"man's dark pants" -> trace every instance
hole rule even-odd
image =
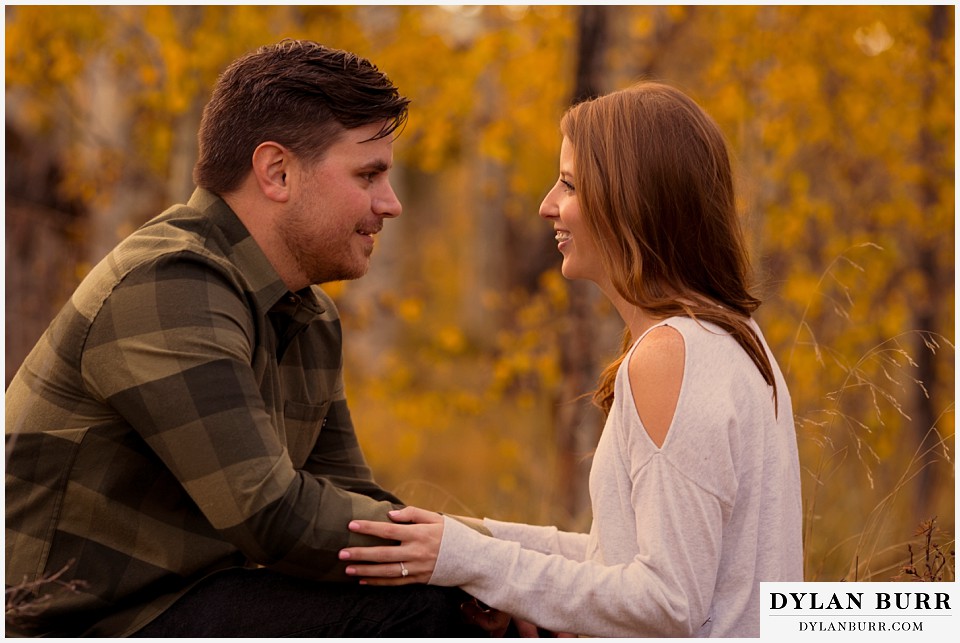
[[[166,611],[133,636],[140,637],[475,637],[488,635],[477,627],[465,623],[459,606],[470,598],[459,589],[417,585],[397,587],[372,587],[346,583],[321,583],[289,576],[264,569],[233,569],[216,573],[193,588]]]

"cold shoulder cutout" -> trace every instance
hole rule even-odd
[[[685,346],[683,336],[674,328],[665,324],[652,328],[640,338],[630,356],[628,372],[629,382],[638,417],[647,434],[658,448],[662,447],[672,423],[678,402],[684,372]]]

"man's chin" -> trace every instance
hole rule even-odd
[[[362,267],[358,266],[351,269],[344,269],[337,273],[327,274],[322,276],[313,282],[316,285],[341,281],[348,281],[358,279],[366,275],[369,269],[369,262],[366,262]]]

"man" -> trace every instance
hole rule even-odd
[[[336,552],[362,541],[346,529],[350,519],[384,520],[401,502],[375,483],[358,446],[343,390],[340,322],[333,302],[315,284],[363,276],[384,220],[401,215],[401,206],[388,180],[393,136],[406,118],[408,101],[373,64],[352,54],[305,41],[284,41],[238,59],[220,77],[201,121],[195,192],[187,204],[172,207],[121,242],[84,280],[23,364],[6,393],[6,564],[8,588],[63,573],[42,586],[37,615],[11,624],[28,634],[116,636],[313,636],[458,635],[469,633],[458,616],[463,593],[363,587],[348,580]]]

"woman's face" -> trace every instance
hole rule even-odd
[[[576,189],[577,183],[576,169],[574,165],[574,150],[569,140],[565,136],[561,144],[560,160],[560,175],[557,182],[545,197],[540,207],[539,214],[553,225],[559,250],[563,256],[562,273],[567,279],[585,279],[593,281],[602,286],[606,276],[601,261],[599,250],[581,215]]]

